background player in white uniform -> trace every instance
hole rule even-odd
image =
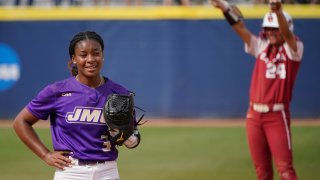
[[[125,88],[100,74],[101,69],[104,61],[104,43],[101,37],[95,32],[86,31],[76,34],[70,42],[69,50],[70,60],[69,64],[72,68],[72,72],[73,76],[61,81],[46,86],[17,116],[14,121],[14,128],[17,134],[24,143],[38,156],[49,165],[57,168],[54,179],[69,180],[73,179],[94,180],[92,179],[114,180],[119,179],[117,164],[118,151],[113,143],[106,152],[106,139],[102,137],[107,134],[108,129],[102,112],[104,104],[108,95],[113,94],[123,94],[128,95],[130,92]],[[48,119],[49,115],[51,128],[52,140],[54,150],[50,151],[41,141],[34,130],[32,126],[41,119]],[[132,148],[136,147],[140,141],[140,135],[135,142],[124,142],[125,146]]]
[[[246,128],[247,126],[247,135],[251,156],[253,160],[257,176],[259,180],[273,180],[273,175],[272,160],[273,158],[279,174],[282,180],[293,180],[298,179],[293,165],[289,105],[292,98],[292,92],[294,84],[303,53],[303,44],[293,35],[293,23],[291,17],[286,13],[282,11],[281,2],[277,0],[270,1],[270,11],[265,15],[262,25],[262,36],[260,37],[254,35],[245,27],[239,10],[233,7],[223,0],[211,0],[211,3],[216,7],[221,9],[226,19],[235,31],[245,43],[245,51],[255,57],[256,61],[252,76],[250,91],[250,106],[247,115]]]

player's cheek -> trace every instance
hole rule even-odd
[[[268,36],[271,36],[275,34],[271,31],[267,30],[266,32],[265,30],[265,34]]]

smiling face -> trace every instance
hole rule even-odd
[[[284,40],[279,30],[279,28],[274,28],[267,27],[263,28],[264,33],[267,39],[269,40],[270,44],[278,46],[284,43]]]
[[[103,65],[103,52],[102,48],[100,44],[97,40],[93,39],[83,39],[85,40],[78,41],[76,45],[75,44],[74,54],[72,55],[72,59],[73,63],[76,63],[77,68],[79,77],[83,77],[89,79],[93,78],[98,77],[100,76],[100,72]]]

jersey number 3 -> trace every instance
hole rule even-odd
[[[284,63],[280,63],[276,65],[276,64],[270,62],[266,64],[266,78],[269,79],[275,79],[277,75],[278,75],[280,79],[285,79],[286,77],[286,70],[285,65]]]

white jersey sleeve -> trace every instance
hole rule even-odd
[[[297,51],[292,50],[286,42],[284,45],[284,47],[287,54],[289,58],[290,59],[294,61],[301,61],[302,59],[302,58],[304,47],[302,42],[297,40]]]
[[[255,58],[267,47],[268,43],[268,41],[266,40],[264,40],[254,35],[252,35],[250,39],[250,44],[246,44],[245,42],[245,52],[249,54],[254,56]]]
[[[245,44],[245,52],[249,54],[254,56],[255,58],[268,46],[269,42],[270,41],[261,38],[254,35],[252,35],[250,40],[250,44]],[[287,43],[284,43],[284,47],[286,52],[287,52],[289,59],[293,60],[294,61],[301,61],[304,47],[302,42],[298,40],[297,41],[297,50],[296,52],[289,47]]]

